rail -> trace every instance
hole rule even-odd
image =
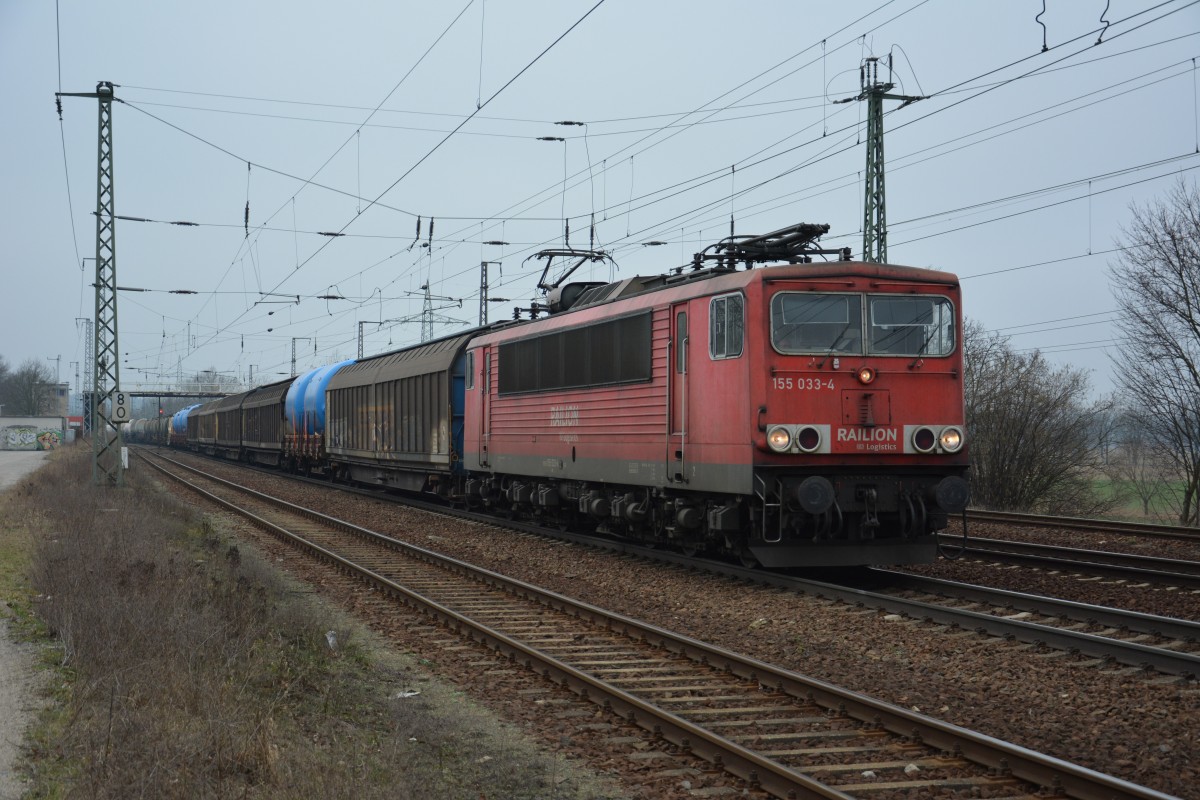
[[[725,736],[718,731],[773,724],[800,725],[799,737],[817,739],[819,724],[839,728],[829,735],[844,742],[887,736],[902,754],[919,749],[931,754],[913,759],[950,774],[890,782],[887,789],[938,787],[970,792],[984,786],[1006,786],[1026,796],[1045,789],[1083,800],[1118,798],[1166,800],[1167,795],[958,727],[559,595],[267,496],[210,475],[202,479],[250,500],[252,511],[154,465],[225,507],[247,516],[258,525],[438,619],[451,628],[504,654],[653,734],[778,797],[844,799],[880,790],[884,784],[863,781],[854,770],[832,773],[853,782],[833,787],[786,765],[770,753],[746,746],[758,740],[775,741],[775,735]],[[655,693],[643,683],[665,680],[718,681],[723,691],[743,690],[736,707],[716,712],[749,714],[746,724],[733,719],[703,723],[704,710],[672,712],[650,699]],[[587,624],[587,633],[560,633],[550,641],[569,643],[587,637],[596,649],[614,640],[629,668],[612,670],[619,678],[602,680],[599,669],[551,655],[552,647],[532,643],[522,626],[545,635],[544,623],[528,624],[529,617],[544,614],[546,609],[559,613],[553,625]],[[414,565],[436,565],[437,577],[424,576],[411,580],[456,601],[433,598],[336,552],[347,532],[402,556]],[[283,509],[287,516],[303,518],[304,536],[298,536],[266,509]],[[452,578],[470,581],[473,586],[445,589],[440,585]],[[962,775],[960,765],[975,764],[973,775]],[[503,597],[501,606],[491,604],[492,591]],[[519,600],[530,604],[523,612],[513,610]],[[656,675],[630,679],[628,672]],[[479,615],[497,621],[489,624],[478,621]]]

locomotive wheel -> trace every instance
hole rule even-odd
[[[760,563],[756,556],[747,548],[743,548],[738,553],[738,560],[741,565],[748,569],[754,569],[760,566]]]

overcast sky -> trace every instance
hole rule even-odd
[[[861,252],[864,103],[838,102],[858,95],[862,60],[891,57],[897,93],[927,98],[906,106],[885,101],[889,261],[958,273],[968,316],[1059,362],[1088,369],[1097,394],[1110,390],[1113,304],[1106,273],[1131,204],[1146,204],[1197,173],[1200,3],[1083,0],[979,0],[854,0],[839,3],[588,0],[431,2],[119,2],[0,0],[0,70],[6,77],[0,165],[3,283],[0,352],[10,364],[61,357],[61,380],[73,382],[84,351],[77,317],[93,317],[97,131],[97,101],[65,97],[60,124],[54,92],[94,92],[98,81],[117,83],[113,125],[116,213],[151,222],[117,222],[117,283],[147,291],[118,294],[122,388],[161,387],[208,368],[260,384],[290,373],[293,344],[300,370],[356,355],[359,321],[389,323],[365,325],[367,355],[419,340],[424,283],[429,282],[440,335],[477,322],[481,260],[490,270],[493,321],[532,299],[542,262],[525,260],[540,248],[564,245],[564,214],[570,223],[570,245],[605,247],[617,262],[578,277],[596,279],[661,273],[729,233],[763,233],[802,221],[831,224],[825,244]]]

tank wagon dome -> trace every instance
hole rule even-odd
[[[314,371],[304,391],[301,408],[305,427],[305,434],[310,435],[324,433],[326,417],[325,395],[330,382],[340,369],[356,362],[353,358],[338,363],[326,366]]]
[[[187,430],[187,418],[191,411],[201,406],[200,402],[186,407],[177,412],[171,417],[170,426],[170,431],[179,434],[185,434]]]
[[[308,386],[316,374],[328,367],[322,366],[310,370],[295,378],[288,390],[285,401],[285,412],[288,424],[288,431],[293,434],[299,434],[304,432],[301,427],[304,414],[305,393]]]

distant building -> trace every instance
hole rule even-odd
[[[69,415],[70,383],[47,384],[48,403],[47,414],[54,416],[66,417]]]

